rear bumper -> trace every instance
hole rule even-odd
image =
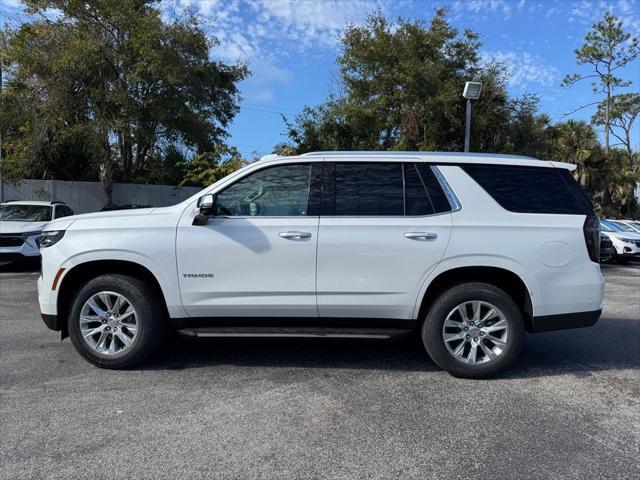
[[[595,325],[601,315],[602,310],[593,310],[595,311],[550,315],[533,317],[531,327],[531,332],[536,333],[556,330],[589,327]]]

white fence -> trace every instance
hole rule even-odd
[[[0,181],[0,201],[15,200],[29,200],[62,201],[66,203],[77,213],[86,213],[100,210],[106,203],[106,197],[99,182],[66,181],[46,180],[23,180],[15,184],[5,181]],[[130,204],[149,205],[155,207],[174,205],[199,192],[202,188],[194,187],[179,187],[164,185],[155,185],[116,183],[113,187],[113,204]]]

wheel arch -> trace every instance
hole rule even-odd
[[[532,327],[533,307],[531,294],[525,282],[519,275],[508,269],[494,266],[465,266],[448,269],[438,274],[429,283],[421,299],[417,315],[417,319],[421,321],[425,318],[425,314],[438,296],[449,288],[460,283],[473,282],[481,282],[493,285],[505,291],[516,303],[522,312],[526,329],[530,331]]]
[[[67,271],[62,278],[58,287],[57,302],[57,314],[60,321],[62,338],[68,337],[67,323],[66,319],[74,297],[74,293],[80,285],[100,275],[116,273],[123,275],[128,275],[143,281],[152,287],[156,292],[161,300],[161,307],[168,316],[168,310],[163,290],[156,276],[145,266],[130,260],[91,260],[76,265]]]

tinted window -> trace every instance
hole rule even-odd
[[[404,216],[403,172],[401,163],[384,163],[380,162],[370,163],[348,163],[336,162],[335,167],[335,215],[344,216]]]
[[[419,171],[422,180],[426,188],[435,211],[437,213],[447,212],[451,210],[451,206],[430,165],[423,163],[417,163],[416,165]]]
[[[428,196],[426,188],[414,164],[404,164],[405,184],[405,211],[406,215],[427,215],[435,213]]]
[[[68,207],[64,206],[57,206],[55,210],[55,216],[56,218],[60,218],[68,216],[73,215],[73,212]]]
[[[587,214],[586,207],[589,199],[578,200],[573,191],[580,188],[577,184],[571,186],[560,169],[533,167],[485,165],[466,165],[461,168],[477,182],[505,209],[513,212],[526,213],[575,214]],[[576,181],[569,176],[571,183]]]
[[[240,180],[218,194],[217,201],[219,214],[227,216],[303,216],[308,215],[308,206],[312,164],[290,164],[263,169]]]
[[[566,169],[559,169],[560,174],[563,179],[575,197],[582,208],[584,213],[591,215],[595,215],[593,208],[593,204],[580,185],[573,177],[570,172]]]

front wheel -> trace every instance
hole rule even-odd
[[[492,285],[476,282],[459,284],[446,291],[437,298],[428,312],[422,326],[422,339],[427,351],[436,364],[454,376],[466,378],[487,378],[502,370],[518,356],[524,336],[524,324],[520,310],[511,297],[502,290]]]
[[[119,274],[105,274],[92,279],[77,292],[73,302],[68,320],[68,331],[74,347],[88,361],[102,368],[120,369],[133,367],[143,362],[160,344],[164,334],[165,316],[158,296],[154,289],[137,278]]]

